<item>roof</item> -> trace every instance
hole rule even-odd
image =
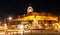
[[[18,21],[22,21],[33,20],[35,19],[35,15],[37,20],[53,20],[58,21],[58,17],[54,17],[50,15],[48,16],[47,16],[43,13],[34,12],[30,12],[26,14],[25,15],[25,16],[21,18],[19,17],[13,20]]]

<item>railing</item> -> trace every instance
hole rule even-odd
[[[5,35],[32,35],[32,31],[7,31],[6,30]]]
[[[29,30],[25,31],[7,31],[6,30],[5,35],[51,35],[49,34],[53,35],[51,34],[56,35],[60,35],[60,32],[52,30]]]

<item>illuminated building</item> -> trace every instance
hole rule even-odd
[[[27,9],[27,14],[24,14],[23,17],[20,17],[20,16],[17,18],[13,20],[13,24],[10,23],[10,25],[12,25],[16,26],[16,30],[18,27],[19,29],[21,24],[24,25],[24,29],[55,29],[55,25],[54,24],[58,23],[58,17],[56,16],[51,15],[53,14],[48,14],[41,12],[43,13],[34,12],[32,6],[29,6]],[[57,27],[56,26],[56,28],[57,28]]]

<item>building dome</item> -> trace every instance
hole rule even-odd
[[[32,12],[33,12],[33,10],[32,6],[29,6],[27,9],[27,13]]]

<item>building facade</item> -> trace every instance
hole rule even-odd
[[[48,14],[41,12],[43,13],[34,12],[32,6],[29,6],[27,9],[27,14],[24,14],[23,17],[20,17],[19,15],[19,17],[15,19],[11,22],[8,24],[8,30],[11,26],[11,29],[18,29],[18,30],[22,28],[23,29],[27,29],[25,30],[30,29],[57,29],[58,27],[59,26],[55,24],[58,24],[58,17],[56,16],[50,15],[52,14]],[[9,27],[9,25],[10,25],[10,26]]]

